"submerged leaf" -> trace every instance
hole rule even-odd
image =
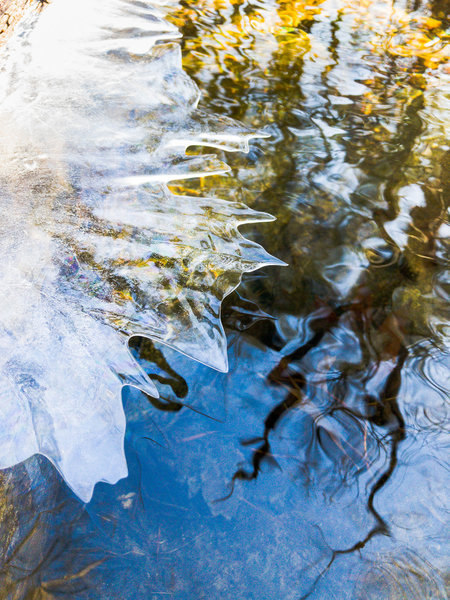
[[[233,121],[204,115],[196,109],[199,91],[182,69],[177,30],[166,22],[155,5],[127,0],[56,0],[38,17],[25,22],[5,48],[0,75],[0,116],[2,132],[0,174],[1,206],[0,243],[3,259],[0,269],[0,381],[3,397],[0,407],[0,468],[9,467],[38,452],[50,458],[82,500],[89,501],[96,481],[114,482],[127,474],[123,444],[125,421],[120,394],[122,383],[133,385],[157,397],[157,390],[132,357],[127,347],[129,335],[142,335],[162,342],[218,370],[227,370],[226,342],[220,319],[220,301],[237,286],[243,273],[267,264],[280,264],[256,244],[240,236],[238,225],[272,219],[238,204],[214,199],[174,195],[166,186],[171,181],[225,172],[228,168],[213,156],[185,156],[187,146],[204,145],[230,150],[245,150],[254,134]]]

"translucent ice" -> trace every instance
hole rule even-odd
[[[226,343],[220,320],[220,301],[238,285],[242,273],[278,262],[238,233],[239,224],[271,219],[239,204],[209,198],[183,197],[170,193],[167,182],[221,172],[228,168],[212,155],[186,156],[188,145],[203,145],[230,150],[246,150],[252,134],[231,120],[204,115],[196,107],[200,92],[182,69],[177,31],[163,19],[157,5],[125,0],[56,0],[39,15],[24,22],[2,52],[0,78],[0,213],[0,387],[0,469],[11,466],[38,452],[50,458],[79,497],[88,502],[97,481],[115,482],[127,473],[123,447],[125,424],[120,387],[126,382],[157,396],[157,390],[130,355],[127,344],[130,335],[139,334],[163,342],[197,360],[223,371],[227,370]]]

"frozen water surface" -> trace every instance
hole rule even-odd
[[[241,274],[278,261],[238,233],[239,224],[270,220],[270,215],[253,211],[238,202],[173,195],[166,184],[175,180],[226,172],[227,168],[214,154],[187,156],[186,149],[191,145],[246,151],[254,133],[227,118],[213,118],[197,109],[199,90],[182,70],[177,30],[165,21],[158,5],[124,0],[56,0],[39,15],[25,20],[2,52],[0,82],[0,186],[1,193],[0,248],[2,259],[0,266],[0,468],[10,467],[39,452],[51,460],[80,498],[89,502],[96,481],[115,482],[127,474],[123,445],[125,420],[120,393],[123,383],[135,386],[156,397],[159,393],[128,351],[129,336],[137,334],[159,341],[219,371],[227,371],[226,341],[220,319],[221,300],[239,284]]]

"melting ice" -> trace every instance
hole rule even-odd
[[[123,445],[125,422],[121,399],[122,383],[136,386],[157,397],[157,391],[128,352],[128,337],[137,334],[160,341],[218,370],[227,370],[226,342],[220,319],[220,301],[238,285],[242,273],[277,262],[259,246],[243,238],[238,231],[239,224],[270,220],[268,215],[254,212],[242,205],[214,199],[173,195],[166,186],[169,181],[223,172],[228,168],[213,155],[186,156],[186,147],[196,144],[230,150],[246,150],[253,134],[231,120],[204,114],[197,109],[199,90],[182,69],[177,30],[165,21],[160,6],[127,0],[56,0],[40,14],[25,21],[2,51],[0,79],[0,191],[1,195],[0,248],[0,383],[3,394],[0,406],[0,468],[9,467],[39,452],[51,460],[81,499],[89,501],[96,481],[115,482],[127,474]]]

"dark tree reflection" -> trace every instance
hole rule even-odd
[[[258,240],[289,264],[289,268],[264,278],[253,277],[244,283],[246,297],[274,316],[289,314],[305,322],[309,334],[293,349],[293,340],[283,336],[273,320],[260,320],[246,330],[246,337],[283,355],[276,366],[265,376],[274,389],[285,390],[283,400],[275,403],[265,417],[259,434],[255,432],[241,443],[253,449],[249,462],[236,468],[223,501],[230,499],[237,484],[254,481],[261,476],[263,464],[278,464],[270,441],[275,431],[301,411],[311,420],[312,438],[297,441],[307,448],[301,478],[320,464],[319,449],[337,464],[345,455],[349,468],[341,471],[342,479],[356,478],[373,467],[371,452],[385,456],[367,490],[366,505],[373,522],[349,547],[336,547],[324,574],[337,556],[361,550],[376,534],[390,535],[390,525],[374,504],[377,495],[395,475],[400,445],[409,434],[399,395],[405,373],[421,349],[421,342],[441,343],[431,318],[444,310],[434,284],[445,266],[441,232],[448,208],[448,153],[426,140],[443,133],[422,119],[432,91],[428,92],[429,67],[439,68],[440,50],[427,54],[420,44],[442,31],[447,13],[441,3],[414,3],[402,14],[394,41],[387,41],[397,14],[386,20],[386,39],[378,28],[379,13],[369,3],[365,17],[358,23],[360,37],[348,38],[346,9],[357,11],[350,1],[332,17],[321,18],[322,3],[311,4],[311,13],[301,14],[302,4],[293,17],[297,29],[314,39],[316,30],[329,43],[314,55],[315,65],[311,68],[309,47],[279,43],[268,60],[260,50],[258,33],[239,29],[241,14],[258,14],[256,3],[234,2],[231,14],[222,3],[215,13],[223,28],[229,27],[236,39],[243,38],[237,62],[229,60],[225,46],[206,47],[208,73],[195,53],[197,41],[214,30],[202,12],[201,3],[191,5],[192,17],[184,30],[187,68],[206,93],[206,103],[254,126],[271,122],[272,139],[258,145],[265,152],[249,158],[247,171],[236,162],[235,178],[243,184],[263,180],[263,189],[253,196],[243,188],[244,201],[279,217],[266,235],[258,234]],[[345,335],[356,340],[352,349],[335,343]],[[322,360],[327,365],[328,373],[320,366],[321,382],[313,367]],[[230,106],[224,99],[231,94],[240,101]],[[285,4],[276,6],[282,22]],[[351,259],[357,279],[351,279]],[[426,23],[425,33],[417,26],[419,22]],[[326,20],[329,34],[321,33]],[[368,436],[372,436],[372,449],[368,447]],[[423,10],[423,19],[413,12]],[[359,352],[358,361],[349,354]],[[339,434],[332,428],[339,422]]]

